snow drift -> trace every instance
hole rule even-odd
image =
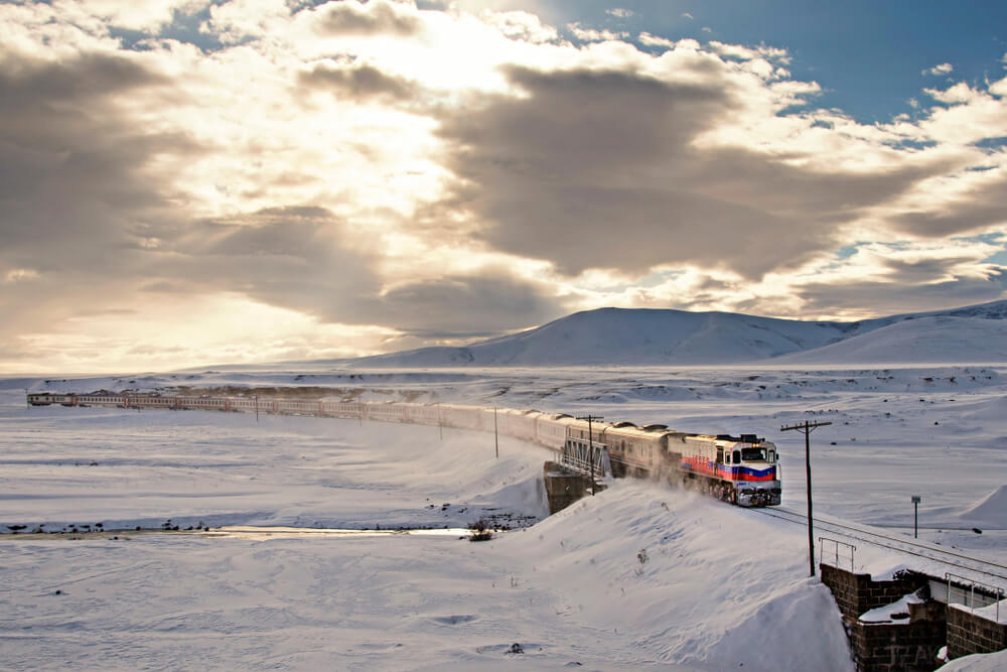
[[[989,494],[974,506],[963,513],[961,519],[972,524],[980,524],[1000,528],[1007,528],[1007,485],[1000,487]]]

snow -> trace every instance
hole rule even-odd
[[[972,608],[962,604],[956,604],[950,605],[954,608],[971,613],[992,622],[1007,626],[1007,600],[1002,600],[983,607]]]
[[[869,624],[909,623],[910,618],[909,609],[909,605],[920,604],[925,601],[915,593],[911,593],[902,597],[896,602],[867,611],[859,616],[859,622]]]
[[[961,515],[962,519],[984,524],[995,527],[1007,527],[1007,486],[1001,486],[980,501]]]
[[[639,670],[853,670],[840,618],[827,589],[807,575],[807,528],[653,483],[627,480],[548,518],[540,479],[547,452],[503,437],[497,459],[492,435],[424,427],[304,417],[88,408],[25,407],[24,390],[137,389],[324,386],[331,398],[438,401],[597,414],[644,424],[659,422],[685,431],[756,433],[777,443],[783,464],[784,510],[804,511],[804,437],[778,428],[807,419],[833,422],[811,434],[816,515],[912,540],[912,495],[921,495],[919,542],[1007,564],[1007,419],[1003,370],[995,366],[907,366],[883,368],[580,368],[369,371],[315,363],[117,377],[0,381],[0,525],[159,527],[164,523],[313,528],[463,527],[493,514],[540,521],[481,544],[446,536],[229,535],[175,534],[2,535],[0,541],[0,667],[12,669],[222,669],[495,670],[500,668]],[[919,559],[854,541],[857,572],[918,566]]]
[[[662,363],[687,364],[720,363],[762,359],[828,343],[843,336],[843,329],[830,323],[809,323],[726,313],[698,313],[686,311],[606,308],[572,315],[527,332],[474,344],[463,348],[430,348],[363,359],[360,364],[377,366],[434,366],[474,364],[511,366]]]
[[[899,361],[905,363],[944,363],[1007,362],[1007,320],[1000,319],[964,318],[942,316],[921,318],[891,324],[870,332],[856,335],[842,341],[807,351],[784,356],[779,359],[780,363],[806,364],[815,363],[872,364]]]
[[[951,661],[938,669],[938,672],[1001,672],[1007,668],[1007,650],[995,653],[986,655],[980,654],[965,656]]]

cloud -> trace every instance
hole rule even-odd
[[[658,47],[662,47],[667,49],[671,49],[675,48],[676,44],[673,40],[653,35],[647,32],[643,32],[639,36],[640,43],[646,46]]]
[[[612,8],[605,10],[606,14],[617,18],[624,19],[634,16],[634,11],[624,8]]]
[[[377,98],[385,98],[393,100],[410,100],[417,92],[417,88],[413,83],[387,74],[378,68],[365,64],[352,64],[347,67],[338,67],[327,65],[318,65],[311,69],[300,74],[299,80],[302,85],[310,89],[329,91],[336,95],[344,95],[355,100],[365,100]]]
[[[348,313],[380,292],[381,283],[370,267],[374,260],[366,252],[354,249],[344,222],[325,209],[311,206],[269,208],[223,219],[192,222],[178,241],[172,254],[162,255],[156,262],[156,269],[162,277],[177,278],[176,291],[186,293],[224,291],[241,293],[261,303],[299,311],[325,321],[359,323]]]
[[[988,175],[980,175],[972,188],[954,198],[946,197],[937,208],[904,211],[893,216],[892,220],[901,230],[929,237],[941,237],[978,232],[988,229],[992,225],[1007,227],[1007,213],[1002,206],[1007,200],[1007,174],[1000,169]]]
[[[175,251],[179,253],[157,265],[161,275],[183,279],[182,284],[151,289],[176,293],[236,292],[263,304],[297,311],[327,323],[378,325],[420,338],[455,338],[482,335],[536,325],[538,320],[555,318],[561,311],[545,286],[529,282],[499,268],[484,268],[478,274],[434,273],[429,277],[406,280],[386,289],[376,269],[379,258],[375,252],[357,248],[346,222],[322,208],[302,206],[269,209],[221,220],[194,223]]]
[[[521,40],[536,44],[548,43],[557,40],[559,36],[558,31],[552,26],[545,24],[539,16],[523,11],[510,11],[506,12],[484,14],[484,21],[500,30],[507,38]]]
[[[709,41],[709,48],[723,57],[737,59],[743,61],[750,61],[758,59],[763,59],[789,65],[790,57],[787,51],[783,49],[761,45],[753,48],[734,44],[728,44],[717,41]]]
[[[192,15],[209,5],[210,0],[132,0],[128,3],[117,0],[57,0],[52,4],[65,21],[89,23],[97,19],[120,28],[150,33],[154,33],[174,20],[175,14]]]
[[[625,39],[629,34],[626,32],[615,32],[608,30],[589,29],[583,27],[578,23],[572,23],[567,26],[571,33],[579,40],[587,42],[610,41]]]
[[[378,34],[401,37],[415,36],[422,31],[423,24],[417,14],[415,7],[407,3],[390,0],[371,0],[365,3],[358,0],[342,0],[338,2],[330,2],[317,11],[314,25],[316,30],[325,36],[365,36]]]
[[[418,336],[435,339],[488,336],[519,328],[534,326],[563,315],[562,307],[547,288],[521,280],[501,269],[486,269],[478,275],[468,276],[456,275],[405,284],[391,289],[381,297],[381,308],[388,314],[383,317],[396,323],[398,328]]]
[[[953,66],[949,63],[942,63],[927,69],[924,69],[921,74],[928,75],[939,76],[950,75],[953,71]]]
[[[342,356],[527,328],[571,310],[609,305],[735,309],[794,315],[808,306],[819,314],[865,315],[892,307],[888,295],[924,307],[929,286],[935,304],[1003,292],[1002,267],[990,262],[1007,241],[1007,171],[1006,79],[985,83],[950,82],[926,91],[913,115],[867,126],[837,110],[814,109],[819,83],[792,79],[787,51],[769,46],[668,39],[640,32],[637,46],[626,35],[583,23],[572,42],[533,12],[485,12],[486,3],[456,3],[440,12],[389,0],[306,3],[266,0],[134,4],[134,9],[68,1],[0,6],[0,116],[0,294],[2,361],[96,365],[113,361],[190,362],[210,351],[221,358]],[[202,22],[202,36],[182,38],[170,19]],[[116,30],[130,26],[150,36],[123,46]]]
[[[131,126],[121,100],[144,92],[153,93],[170,85],[169,79],[150,68],[120,56],[104,54],[85,54],[56,63],[27,58],[8,58],[0,79],[0,113],[6,122],[0,127],[0,197],[5,202],[0,228],[0,268],[31,269],[30,277],[8,290],[0,289],[1,300],[11,309],[4,326],[39,324],[73,311],[83,297],[107,290],[106,299],[127,291],[117,278],[143,272],[141,240],[168,223],[168,201],[148,172],[153,157],[164,151],[199,152],[199,147],[184,136],[146,132]]]
[[[201,26],[202,32],[212,34],[226,44],[237,44],[250,37],[262,37],[282,28],[290,18],[290,11],[284,0],[227,0],[218,4],[211,5],[209,9],[210,19]]]
[[[936,310],[986,302],[1002,299],[1007,291],[1007,268],[990,268],[986,277],[963,277],[952,274],[944,279],[925,282],[912,282],[913,277],[930,276],[933,268],[924,273],[917,267],[902,269],[895,267],[891,281],[860,280],[851,278],[842,283],[810,283],[801,287],[802,309],[800,314],[826,316],[835,319],[858,319],[867,317]],[[870,311],[864,311],[864,296],[874,296]],[[904,271],[907,282],[900,281]]]
[[[566,70],[549,73],[514,67],[508,76],[524,95],[499,98],[447,120],[441,134],[458,149],[450,166],[466,183],[455,197],[487,225],[479,235],[489,244],[508,253],[549,260],[563,273],[574,275],[595,267],[642,273],[661,265],[690,264],[729,268],[753,279],[776,268],[794,265],[832,245],[838,225],[855,218],[858,212],[903,192],[927,170],[914,168],[864,174],[810,167],[801,168],[742,147],[699,148],[695,141],[742,108],[741,91],[732,91],[726,80],[734,75],[724,62],[681,58],[674,73],[684,81],[664,81],[648,75],[622,71]]]

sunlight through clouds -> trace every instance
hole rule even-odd
[[[1,5],[0,146],[5,208],[0,223],[0,303],[8,313],[0,334],[13,370],[86,329],[72,350],[97,367],[131,359],[125,342],[148,343],[160,367],[187,360],[202,344],[226,360],[364,353],[527,328],[574,310],[608,305],[733,310],[784,317],[872,316],[897,304],[876,290],[889,285],[907,306],[936,308],[1003,297],[1003,268],[990,260],[1005,249],[1007,183],[1007,79],[1000,70],[986,82],[959,80],[952,59],[926,67],[914,111],[868,124],[839,109],[817,106],[829,83],[793,77],[794,57],[783,45],[743,44],[643,31],[645,16],[631,4],[554,26],[548,3],[295,2],[252,0],[121,3],[64,1]],[[262,344],[223,351],[215,348],[242,335]],[[187,313],[194,326],[182,336],[175,321]]]

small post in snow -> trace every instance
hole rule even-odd
[[[831,422],[811,422],[807,420],[803,423],[781,427],[781,431],[789,431],[794,430],[801,431],[805,436],[806,479],[807,491],[807,510],[809,553],[810,577],[816,576],[813,533],[812,496],[812,482],[810,460],[810,433],[818,427],[831,425]]]
[[[499,441],[498,436],[497,413],[497,407],[494,407],[494,426],[495,448],[495,453],[496,459],[499,459]]]
[[[921,501],[921,496],[912,496],[911,500],[914,505],[914,538],[918,538],[918,505]]]

